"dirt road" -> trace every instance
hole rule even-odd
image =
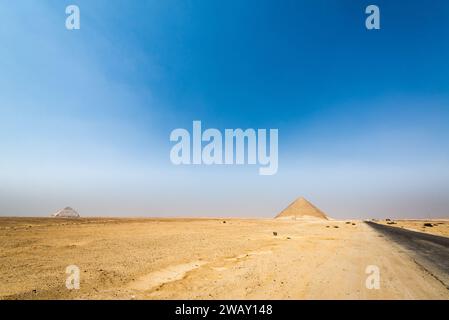
[[[449,299],[449,290],[412,259],[407,251],[362,222],[324,221],[287,221],[256,219],[83,219],[77,220],[0,218],[0,298],[5,299],[107,299],[349,299]],[[66,275],[65,270],[68,265],[77,265],[81,272],[80,290],[69,290],[65,287]],[[365,283],[368,276],[365,271],[372,264],[380,269],[380,289],[367,289]]]
[[[412,257],[416,263],[420,265],[428,272],[443,284],[449,289],[449,238],[431,234],[419,232],[371,222],[367,222],[373,229],[377,230],[406,250],[410,257]]]

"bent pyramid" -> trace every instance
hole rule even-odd
[[[295,219],[311,218],[318,219],[322,219],[329,220],[325,213],[324,213],[304,198],[300,197],[292,203],[285,209],[274,218]]]
[[[75,210],[70,207],[67,207],[63,209],[58,211],[51,216],[53,217],[57,217],[74,218],[78,218],[81,216]]]

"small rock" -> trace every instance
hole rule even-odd
[[[273,235],[276,236],[279,234],[277,232],[273,232]]]
[[[424,223],[424,227],[433,227],[432,223]]]

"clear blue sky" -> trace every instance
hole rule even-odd
[[[83,215],[230,216],[273,216],[297,196],[304,196],[335,218],[400,217],[449,217],[449,1],[389,1],[310,0],[304,1],[172,1],[126,1],[112,0],[58,1],[0,1],[0,215],[47,215],[69,204]],[[190,128],[193,120],[201,120],[206,128],[279,128],[279,172],[273,176],[259,176],[254,166],[172,166],[169,157],[169,133],[176,128]],[[65,30],[65,6],[76,3],[81,9],[81,31]],[[376,3],[381,9],[381,30],[369,31],[365,28],[365,6]]]

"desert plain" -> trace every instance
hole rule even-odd
[[[255,219],[121,218],[0,218],[0,299],[449,299],[449,290],[446,280],[427,268],[413,251],[392,240],[363,221]],[[80,289],[72,290],[66,289],[66,267],[74,264],[80,269]],[[367,288],[367,266],[378,266],[380,273],[380,288]],[[443,237],[448,237],[449,221],[441,220],[432,230],[445,230]]]

